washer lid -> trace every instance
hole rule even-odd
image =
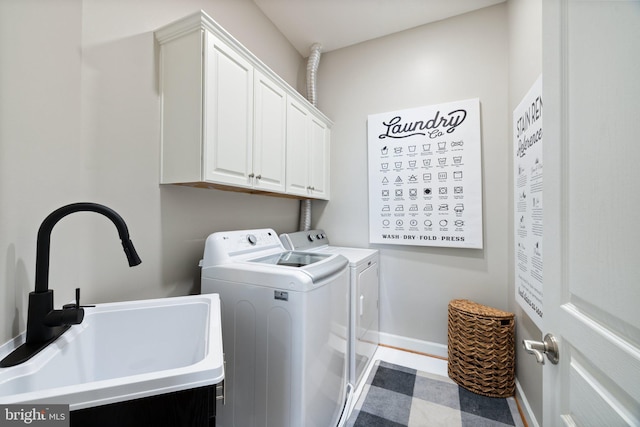
[[[293,277],[302,274],[307,277],[311,278],[312,282],[316,285],[322,281],[346,270],[348,264],[348,260],[340,254],[329,254],[295,251],[287,251],[252,259],[245,262],[236,264],[240,266],[244,264],[246,270],[265,270],[275,274]],[[255,266],[252,268],[247,266]]]
[[[285,266],[294,267],[304,267],[324,260],[330,257],[330,254],[309,253],[303,252],[290,251],[286,252],[278,253],[250,260],[248,261],[253,262]]]

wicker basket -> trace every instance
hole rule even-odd
[[[452,300],[448,307],[448,376],[459,385],[473,392],[490,397],[508,397],[514,395],[515,387],[515,358],[514,339],[515,321],[514,314],[489,307],[467,300]]]

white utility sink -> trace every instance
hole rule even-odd
[[[224,379],[220,314],[220,302],[217,294],[201,295],[103,304],[86,308],[83,323],[73,326],[55,341],[31,359],[19,365],[0,369],[0,404],[27,403],[69,404],[71,410],[75,410],[193,388],[216,384]],[[0,359],[24,342],[23,335],[0,346]]]

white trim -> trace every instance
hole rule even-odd
[[[401,349],[447,358],[448,357],[447,346],[443,344],[419,340],[414,338],[407,337],[380,332],[380,344],[398,348]]]
[[[528,426],[533,427],[538,427],[540,426],[536,419],[534,414],[521,386],[516,378],[516,397],[520,406],[523,415]]]

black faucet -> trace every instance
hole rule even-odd
[[[50,238],[53,227],[60,219],[74,212],[87,211],[95,212],[104,215],[113,222],[116,227],[129,263],[131,267],[138,265],[141,261],[130,239],[127,225],[119,214],[107,207],[96,203],[74,203],[57,209],[45,218],[40,227],[37,236],[35,291],[29,293],[26,342],[17,348],[0,362],[0,367],[8,367],[17,365],[28,360],[55,340],[74,324],[80,324],[84,317],[84,311],[79,301],[80,296],[79,287],[76,291],[76,304],[67,304],[60,310],[53,310],[53,292],[48,285],[50,245]]]

